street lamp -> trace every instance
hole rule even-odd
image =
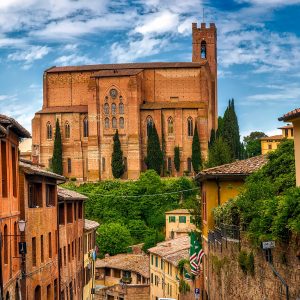
[[[22,220],[19,220],[18,223],[18,225],[20,232],[24,232],[25,230],[26,225],[26,221]]]

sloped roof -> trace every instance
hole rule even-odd
[[[285,126],[277,128],[279,129],[292,129],[293,128],[293,124],[288,124]]]
[[[297,108],[293,110],[283,115],[283,116],[277,119],[280,121],[285,121],[285,122],[293,120],[295,118],[296,118],[300,117],[300,108]]]
[[[112,64],[102,64],[90,65],[74,66],[70,66],[52,67],[44,72],[51,73],[61,72],[92,71],[109,70],[132,69],[150,69],[173,68],[198,68],[205,65],[207,61],[201,62],[158,62],[138,63],[134,63]]]
[[[147,278],[150,278],[149,256],[148,256],[144,254],[117,254],[119,255],[111,256],[107,257],[103,259],[97,259],[95,265],[96,268],[104,268],[104,267],[117,269],[121,270],[130,271],[138,273]]]
[[[174,210],[165,212],[165,214],[190,214],[190,213],[189,209],[178,209]]]
[[[208,104],[202,101],[187,101],[169,102],[165,101],[167,102],[149,102],[143,103],[140,107],[141,110],[147,110],[164,109],[168,109],[185,108],[183,109],[192,108],[206,108]]]
[[[258,170],[266,164],[268,160],[266,155],[262,155],[254,157],[248,159],[236,161],[235,162],[203,170],[196,175],[196,179],[202,181],[206,179],[221,177],[244,177],[249,175]]]
[[[284,138],[283,135],[276,135],[272,136],[264,137],[260,138],[260,140],[282,140]]]
[[[84,221],[84,230],[88,231],[94,229],[95,229],[101,225],[98,222],[86,219]]]
[[[5,115],[0,114],[0,128],[2,133],[6,134],[6,130],[8,126],[10,126],[10,130],[14,131],[20,138],[30,138],[31,136],[29,132],[21,125],[14,119]]]
[[[65,201],[68,200],[81,200],[83,201],[88,199],[87,197],[77,192],[58,186],[58,199],[61,200]]]
[[[102,70],[91,76],[92,77],[114,77],[127,76],[131,76],[136,75],[143,71],[143,69],[119,69],[121,70],[115,69],[117,70]]]
[[[88,111],[88,106],[86,105],[73,105],[71,106],[56,106],[48,107],[44,108],[36,113],[37,114],[58,113],[56,112],[65,113],[87,113]]]

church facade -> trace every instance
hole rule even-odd
[[[63,163],[64,175],[70,178],[75,177],[79,180],[87,180],[92,181],[112,178],[111,161],[113,145],[113,135],[118,128],[126,171],[123,178],[137,179],[141,172],[146,170],[145,159],[147,151],[147,128],[149,124],[155,124],[161,143],[164,141],[166,168],[169,175],[180,175],[192,172],[191,158],[193,133],[196,125],[198,130],[203,157],[206,157],[210,130],[217,127],[217,36],[215,24],[211,23],[208,27],[204,22],[200,27],[192,23],[192,62],[174,62],[107,64],[80,66],[52,67],[44,72],[43,83],[43,108],[36,113],[32,123],[32,156],[35,161],[48,166],[51,162],[55,131],[55,121],[59,119],[63,145]],[[174,149],[177,145],[180,149],[180,172],[176,172],[174,165]]]

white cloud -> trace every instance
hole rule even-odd
[[[86,64],[90,64],[94,63],[94,61],[83,55],[83,56],[75,54],[70,54],[72,55],[64,55],[62,56],[57,58],[54,62],[59,65],[71,65]]]
[[[49,47],[45,46],[31,46],[30,48],[22,51],[18,51],[10,54],[8,55],[8,59],[12,61],[25,61],[26,65],[31,64],[34,60],[38,60],[41,59],[48,54],[51,50]]]
[[[236,0],[237,3],[248,3],[253,5],[266,6],[273,6],[271,7],[278,6],[284,6],[289,5],[300,4],[300,0]]]

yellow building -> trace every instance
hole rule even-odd
[[[293,122],[294,132],[293,132],[295,143],[295,154],[296,174],[296,182],[297,186],[300,186],[300,108],[299,108],[290,112],[279,118],[279,121],[289,122]]]
[[[294,130],[293,125],[289,124],[285,126],[279,128],[277,128],[282,130],[282,134],[281,135],[277,135],[266,137],[261,138],[261,144],[262,154],[267,154],[268,152],[276,150],[278,146],[284,138],[285,139],[294,139]]]
[[[187,235],[181,237],[167,241],[159,243],[154,247],[149,249],[150,257],[150,300],[156,300],[159,298],[170,298],[179,299],[179,283],[177,279],[179,277],[178,266],[179,261],[183,259],[189,259],[190,237]]]
[[[166,217],[166,232],[165,236],[166,240],[176,238],[184,235],[188,235],[188,233],[196,229],[196,227],[193,223],[193,218],[190,213],[188,209],[179,209],[175,210],[169,211],[165,213]]]
[[[96,231],[99,226],[99,223],[86,219],[85,218],[84,229],[84,275],[83,300],[89,300],[94,299],[95,276],[95,269],[96,251],[95,247],[96,243],[95,244],[96,238]]]

